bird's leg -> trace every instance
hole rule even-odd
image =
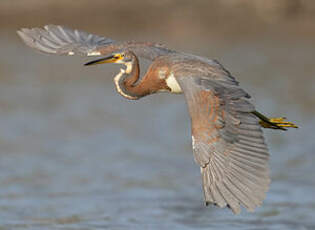
[[[252,113],[260,119],[259,124],[264,128],[277,129],[284,130],[288,130],[285,128],[298,128],[298,126],[291,122],[288,121],[287,122],[285,117],[271,118],[269,118],[260,113],[256,111],[252,112]]]

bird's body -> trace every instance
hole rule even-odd
[[[217,61],[206,58],[179,52],[169,49],[162,45],[148,42],[116,42],[110,39],[59,26],[50,25],[42,29],[24,29],[17,31],[26,44],[43,52],[64,55],[83,54],[89,56],[104,56],[106,57],[87,63],[87,65],[106,63],[116,63],[123,64],[127,67],[121,70],[114,78],[115,85],[118,92],[127,99],[135,100],[158,92],[183,93],[186,99],[192,123],[192,145],[195,160],[200,167],[206,204],[213,203],[221,207],[229,206],[234,213],[239,213],[242,204],[247,210],[252,211],[262,203],[270,183],[268,162],[269,156],[262,132],[261,127],[286,130],[284,127],[296,127],[293,123],[287,122],[282,118],[274,119],[269,119],[257,112],[249,100],[250,96],[241,88],[235,78]],[[138,57],[143,57],[152,61],[146,73],[140,79],[140,73]]]

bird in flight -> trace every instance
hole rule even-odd
[[[167,92],[175,94],[184,94],[187,104],[191,119],[192,148],[195,161],[200,166],[205,203],[207,205],[211,203],[221,207],[228,207],[236,214],[241,213],[241,206],[245,207],[248,211],[252,211],[263,202],[270,183],[270,179],[268,162],[269,158],[268,150],[262,132],[262,127],[281,130],[291,127],[296,128],[298,127],[284,118],[269,118],[258,112],[249,100],[250,96],[240,87],[238,82],[218,61],[173,50],[157,43],[129,41],[125,42],[114,41],[112,39],[57,25],[48,25],[43,28],[21,29],[17,33],[27,45],[45,53],[61,55],[72,55],[101,56],[103,57],[85,64],[92,65],[106,63],[116,63],[125,65],[114,78],[114,83],[119,94],[128,99],[136,100],[145,96],[159,92]],[[140,78],[139,62],[138,57],[146,58],[152,62],[144,76]]]

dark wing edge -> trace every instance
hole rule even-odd
[[[193,151],[195,160],[200,166],[202,177],[204,195],[206,204],[213,203],[221,207],[229,206],[235,214],[239,214],[241,210],[240,206],[243,205],[247,210],[252,212],[257,207],[261,205],[270,184],[269,169],[268,163],[269,159],[268,149],[265,143],[262,131],[257,119],[252,113],[255,109],[253,105],[248,101],[249,96],[245,91],[238,87],[238,82],[226,72],[226,76],[222,76],[219,80],[214,80],[211,76],[203,77],[176,77],[185,95],[189,111],[192,121],[192,139]],[[222,68],[218,72],[222,73]]]
[[[137,55],[152,60],[158,56],[173,52],[161,44],[149,42],[136,42],[132,41],[124,42],[117,42],[109,38],[87,33],[83,31],[70,29],[64,26],[56,25],[47,25],[42,28],[23,28],[17,31],[18,34],[25,43],[25,44],[42,52],[50,54],[65,55],[77,55],[94,56],[107,55],[124,49],[128,49],[134,52]]]

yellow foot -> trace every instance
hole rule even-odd
[[[286,128],[298,128],[298,126],[291,122],[288,121],[287,122],[285,117],[281,117],[277,118],[268,118],[268,121],[261,120],[260,123],[261,126],[265,128],[278,129],[286,130]]]

